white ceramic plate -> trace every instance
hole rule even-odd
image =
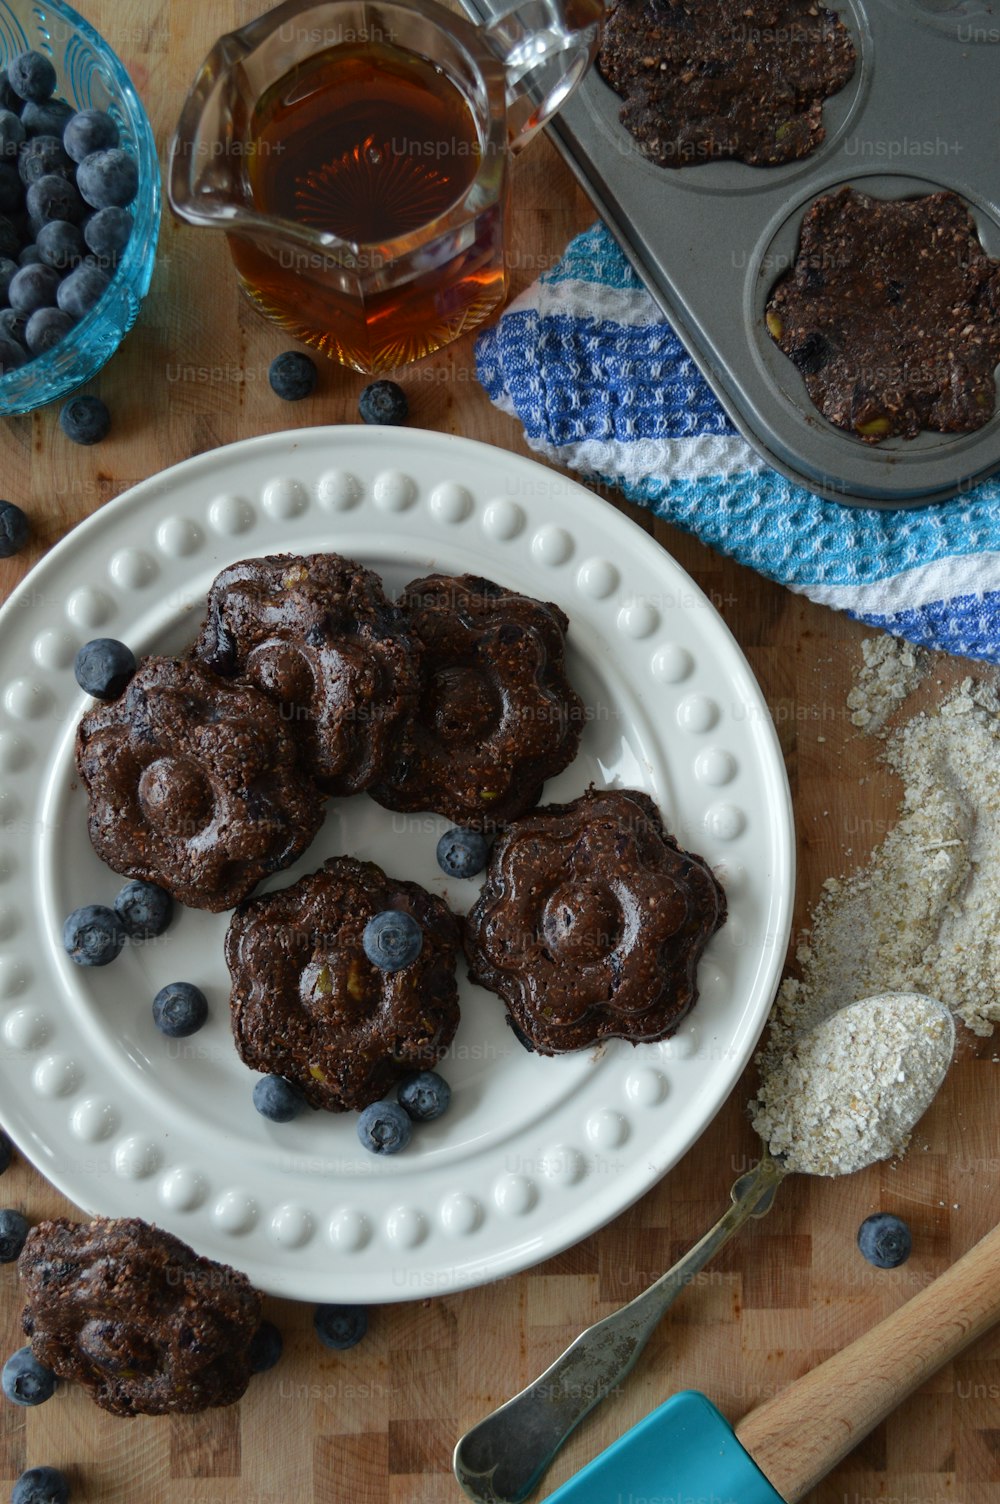
[[[88,1213],[141,1215],[247,1273],[263,1290],[307,1300],[390,1302],[475,1285],[527,1267],[584,1237],[628,1206],[682,1156],[730,1093],[761,1031],[781,969],[792,916],[793,833],[788,785],[770,717],[748,664],[705,594],[646,533],[578,484],[540,465],[490,447],[426,431],[342,427],[296,431],[243,442],[184,462],[104,506],[44,557],[0,613],[0,1101],[5,1128],[43,1174]],[[250,1103],[254,1076],[237,1057],[229,1032],[223,938],[229,917],[183,909],[163,938],[128,947],[110,967],[78,969],[61,949],[62,918],[81,903],[111,903],[122,882],[92,852],[72,758],[75,724],[88,704],[71,671],[77,646],[95,635],[122,637],[139,653],[178,650],[192,641],[212,578],[223,565],[250,554],[337,550],[381,571],[391,591],[430,569],[477,572],[563,607],[570,618],[569,673],[590,711],[578,759],[545,789],[545,799],[571,799],[591,782],[648,790],[681,842],[707,856],[726,886],[731,914],[700,963],[698,1006],[672,1042],[634,1047],[624,1042],[550,1060],[526,1053],[510,1034],[497,998],[463,981],[460,1031],[442,1067],[454,1090],[449,1114],[417,1131],[404,1154],[380,1159],[359,1147],[355,1115],[309,1113],[284,1126],[264,1121]],[[322,831],[299,863],[267,884],[281,887],[336,853],[357,853],[468,908],[479,881],[447,881],[434,861],[442,818],[393,814],[360,796],[330,803]],[[153,994],[169,980],[196,981],[208,994],[212,1015],[202,1032],[180,1041],[158,1035],[149,1011]]]

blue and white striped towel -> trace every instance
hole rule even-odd
[[[911,510],[846,507],[819,497],[773,472],[735,431],[700,374],[607,230],[601,224],[573,239],[560,262],[506,308],[498,323],[480,335],[476,349],[478,377],[495,403],[522,421],[529,444],[548,459],[620,488],[626,497],[793,590],[891,633],[948,652],[1000,663],[1000,477],[948,502]]]

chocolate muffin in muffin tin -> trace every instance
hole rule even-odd
[[[728,158],[759,166],[774,166],[806,156],[824,140],[822,101],[845,87],[854,72],[856,57],[853,39],[835,12],[806,0],[773,0],[747,7],[745,0],[611,0],[597,67],[609,85],[625,99],[619,117],[651,162],[674,168]]]
[[[25,1298],[22,1325],[36,1359],[62,1379],[81,1383],[101,1408],[122,1417],[195,1412],[236,1402],[245,1393],[251,1374],[250,1343],[261,1321],[261,1297],[244,1274],[199,1255],[177,1238],[141,1220],[97,1218],[85,1225],[62,1219],[41,1222],[31,1229],[17,1266]]]
[[[847,186],[817,199],[804,216],[794,266],[775,286],[767,303],[766,322],[770,334],[800,372],[811,400],[828,421],[870,444],[891,437],[913,438],[922,431],[971,432],[985,425],[996,407],[996,368],[1000,361],[1000,261],[987,256],[968,208],[955,193],[941,192],[896,200],[876,199]]]
[[[122,695],[85,713],[78,727],[75,760],[89,799],[89,834],[96,853],[116,872],[158,884],[188,906],[216,911],[233,907],[266,875],[291,865],[311,841],[323,819],[323,797],[299,767],[297,748],[274,703],[250,684],[225,681],[195,662],[164,657],[145,658]]]
[[[683,850],[665,830],[654,801],[642,791],[592,788],[570,804],[545,806],[512,822],[496,841],[479,898],[465,920],[465,947],[472,980],[497,993],[506,1005],[509,1022],[525,1046],[547,1055],[585,1048],[612,1036],[638,1042],[664,1039],[674,1032],[697,1000],[696,970],[704,947],[726,918],[726,896],[702,857]]]
[[[329,795],[344,796],[358,792],[383,775],[396,749],[402,724],[416,705],[420,650],[408,636],[401,612],[388,600],[376,573],[332,552],[305,556],[278,555],[240,561],[224,569],[214,580],[208,599],[208,613],[193,651],[196,658],[219,675],[246,678],[278,705],[301,748],[305,764],[318,785]]]
[[[500,826],[537,803],[544,781],[562,771],[576,755],[583,729],[584,706],[565,675],[565,638],[569,620],[558,606],[527,597],[476,575],[432,575],[409,583],[399,600],[423,653],[423,685],[418,706],[405,728],[398,756],[389,773],[368,791],[382,806],[401,811],[433,810],[462,825],[482,829]]]
[[[441,900],[414,883],[390,879],[376,864],[339,856],[287,888],[259,896],[237,908],[226,936],[226,957],[232,981],[231,1020],[237,1050],[246,1064],[261,1072],[283,1076],[298,1087],[309,1104],[332,1111],[359,1109],[379,1099],[409,1071],[432,1068],[443,1056],[458,1027],[459,1011],[455,966],[462,936],[458,922]],[[380,970],[365,954],[362,937],[369,919],[391,908],[409,913],[422,928],[422,946],[417,958],[397,971]]]

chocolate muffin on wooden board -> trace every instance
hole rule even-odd
[[[82,1384],[101,1408],[121,1417],[189,1413],[234,1403],[245,1393],[251,1374],[250,1343],[261,1321],[261,1297],[244,1274],[199,1255],[177,1238],[137,1218],[97,1219],[80,1225],[61,1218],[32,1227],[17,1265],[25,1300],[22,1325],[36,1359],[62,1379]]]
[[[192,653],[217,674],[244,677],[275,701],[302,750],[305,766],[327,794],[342,796],[357,793],[382,774],[395,752],[402,724],[417,702],[418,650],[408,636],[400,611],[389,601],[375,572],[330,552],[305,556],[279,555],[239,561],[218,574],[208,596],[208,613]]]
[[[512,822],[495,841],[481,894],[465,920],[465,945],[471,980],[497,993],[508,1008],[508,1021],[526,1047],[547,1055],[585,1048],[612,1036],[638,1042],[664,1039],[674,1032],[697,1000],[696,970],[704,947],[726,918],[726,896],[705,860],[682,849],[665,829],[654,801],[642,791],[592,788],[570,804],[545,806]]]
[[[516,593],[482,577],[433,575],[411,582],[399,598],[412,632],[423,648],[423,682],[418,706],[406,726],[398,757],[386,776],[368,790],[372,797],[389,809],[405,811],[432,810],[470,828],[498,827],[538,803],[544,781],[562,771],[577,754],[584,722],[584,706],[565,675],[565,639],[569,620],[558,606]]]
[[[117,873],[157,883],[188,906],[216,911],[232,907],[264,877],[293,863],[314,837],[323,819],[323,797],[299,766],[296,746],[274,703],[250,684],[225,681],[194,661],[154,656],[142,661],[123,693],[113,702],[96,706],[82,717],[76,738],[76,764],[89,799],[89,834],[96,853]]]
[[[443,902],[414,883],[390,879],[376,864],[339,856],[287,888],[242,903],[233,916],[226,936],[226,958],[232,980],[231,1021],[238,1053],[250,1068],[289,1079],[313,1106],[335,1112],[361,1108],[381,1098],[409,1071],[432,1068],[444,1055],[458,1027],[459,1010],[455,968],[461,941],[460,925]],[[422,927],[422,947],[416,959],[396,971],[383,971],[367,958],[361,937],[368,922],[375,914],[392,909],[408,912]]]
[[[847,187],[817,199],[804,216],[795,263],[773,289],[765,311],[768,331],[800,372],[813,403],[830,422],[871,444],[892,436],[911,438],[923,430],[962,432],[978,429],[993,415],[996,403],[996,368],[1000,360],[1000,262],[985,254],[969,209],[955,193],[943,192],[895,201],[878,200]]]
[[[842,89],[855,71],[856,51],[850,34],[835,12],[808,0],[777,0],[749,6],[742,0],[611,0],[596,66],[611,87],[625,99],[619,117],[648,159],[663,167],[679,167],[732,157],[751,165],[773,166],[806,156],[824,140],[822,101]]]

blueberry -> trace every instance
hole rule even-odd
[[[309,396],[316,387],[318,374],[315,364],[309,356],[301,352],[291,350],[280,354],[271,361],[268,374],[270,385],[277,396],[287,401],[297,401]]]
[[[31,183],[26,192],[26,207],[32,223],[37,227],[54,220],[62,220],[77,223],[85,217],[86,211],[83,201],[75,186],[59,173],[47,173]]]
[[[19,150],[17,168],[22,181],[27,187],[48,174],[60,174],[68,178],[74,167],[66,152],[58,135],[40,135],[27,140]]]
[[[322,1304],[316,1307],[313,1319],[314,1332],[324,1346],[339,1350],[346,1350],[360,1342],[367,1332],[368,1324],[367,1309],[361,1306]]]
[[[97,304],[111,282],[107,273],[95,265],[84,263],[69,273],[58,287],[56,296],[58,307],[75,319],[81,318]]]
[[[6,1135],[0,1132],[0,1174],[2,1174],[9,1168],[13,1155],[12,1147],[9,1140]]]
[[[38,1466],[25,1471],[16,1481],[11,1497],[11,1504],[68,1504],[70,1497],[69,1483],[64,1474],[50,1466]]]
[[[63,340],[75,325],[75,320],[70,314],[57,308],[42,308],[31,314],[26,324],[26,345],[32,356],[45,353]]]
[[[397,1102],[377,1102],[368,1106],[360,1113],[357,1124],[358,1138],[365,1148],[376,1154],[394,1154],[404,1149],[409,1142],[412,1132],[412,1121],[408,1114]]]
[[[85,222],[83,228],[83,238],[92,253],[103,261],[115,262],[130,238],[133,220],[128,210],[115,206],[109,207],[95,211]]]
[[[36,243],[32,242],[21,249],[18,255],[18,265],[22,267],[39,264],[43,264],[43,259]]]
[[[110,414],[105,404],[97,396],[83,395],[70,398],[60,410],[59,424],[67,438],[80,445],[92,445],[104,439],[110,430]]]
[[[55,99],[43,102],[29,101],[23,107],[20,117],[29,138],[40,135],[52,135],[61,137],[68,122],[74,114],[73,107],[64,101]]]
[[[431,1121],[443,1115],[450,1105],[451,1091],[449,1084],[436,1071],[426,1070],[405,1078],[397,1090],[398,1101],[412,1120],[419,1122]]]
[[[11,1263],[19,1257],[31,1226],[24,1216],[14,1209],[1,1209],[0,1214],[0,1263]]]
[[[68,221],[56,220],[42,225],[37,234],[36,243],[41,262],[60,270],[71,266],[80,260],[85,253],[84,239],[79,227]]]
[[[112,700],[118,697],[136,671],[135,657],[128,646],[115,639],[99,638],[90,640],[78,650],[74,664],[74,672],[77,683],[85,692],[100,700]]]
[[[365,926],[362,939],[363,949],[368,959],[376,966],[385,971],[394,972],[412,963],[421,954],[423,934],[419,924],[409,913],[397,910],[387,910],[373,916]]]
[[[18,115],[8,109],[0,109],[0,157],[16,165],[18,152],[25,139],[25,129]]]
[[[283,1338],[278,1328],[268,1320],[263,1320],[251,1340],[250,1349],[251,1372],[257,1373],[266,1371],[274,1367],[281,1357],[283,1349]]]
[[[20,551],[26,544],[30,535],[30,526],[26,514],[16,504],[6,501],[0,500],[0,558],[10,557]]]
[[[42,1403],[50,1398],[56,1388],[56,1376],[35,1359],[29,1346],[24,1346],[16,1351],[5,1363],[0,1381],[4,1395],[14,1403],[24,1406],[32,1406]]]
[[[95,151],[119,146],[119,132],[115,121],[105,112],[94,109],[87,109],[71,115],[64,128],[62,138],[64,149],[74,162],[79,163]]]
[[[173,899],[167,891],[156,884],[139,880],[131,880],[122,887],[114,901],[114,908],[129,936],[139,939],[151,938],[162,934],[170,924],[173,911]]]
[[[10,308],[0,309],[0,335],[3,339],[24,347],[27,321],[26,316]]]
[[[156,1026],[163,1034],[173,1038],[186,1037],[198,1031],[206,1021],[208,1014],[207,1000],[201,990],[193,984],[185,982],[175,982],[166,985],[157,992],[153,1002],[153,1019]]]
[[[17,262],[8,257],[0,257],[0,299],[7,300],[10,283],[20,267]]]
[[[56,72],[51,60],[37,51],[27,50],[15,56],[7,65],[7,77],[13,91],[23,100],[45,101],[52,96],[56,85]]]
[[[361,392],[359,400],[359,413],[365,423],[383,425],[404,423],[408,415],[408,402],[404,390],[395,382],[383,379],[369,384]]]
[[[253,1105],[260,1114],[271,1121],[278,1122],[287,1122],[298,1116],[305,1106],[304,1100],[292,1083],[277,1075],[267,1075],[257,1081],[253,1090]]]
[[[75,910],[64,920],[62,937],[64,948],[75,963],[82,966],[103,966],[115,960],[126,941],[126,933],[123,925],[112,909],[102,905],[86,905]]]
[[[60,274],[53,268],[40,263],[21,267],[12,279],[8,291],[9,304],[16,311],[29,316],[39,308],[55,306],[57,289],[60,281]]]
[[[82,198],[94,208],[99,209],[113,205],[126,206],[135,198],[138,187],[138,169],[135,159],[122,149],[115,147],[92,152],[77,165],[76,184]]]
[[[8,214],[21,208],[24,190],[15,163],[3,159],[0,163],[0,212]]]
[[[870,1263],[880,1268],[894,1268],[905,1262],[911,1253],[912,1239],[909,1227],[903,1220],[891,1213],[875,1213],[865,1219],[860,1226],[857,1237],[859,1250]]]
[[[470,878],[482,871],[486,864],[489,848],[487,840],[480,832],[456,826],[443,834],[437,843],[436,854],[439,866],[446,875],[457,878]]]
[[[3,334],[0,338],[0,374],[4,374],[23,365],[26,359],[26,350],[15,341]]]

